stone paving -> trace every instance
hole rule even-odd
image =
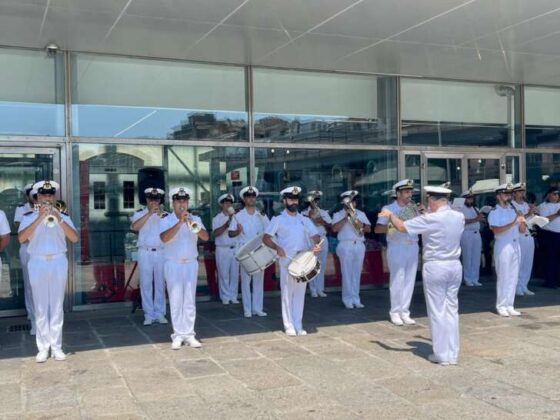
[[[560,418],[560,291],[534,287],[537,296],[516,299],[516,305],[524,314],[518,318],[500,318],[492,312],[495,285],[489,280],[484,287],[460,289],[461,347],[460,365],[443,367],[425,360],[431,349],[421,286],[416,288],[412,309],[418,325],[411,327],[395,327],[387,321],[388,290],[362,291],[364,309],[346,310],[340,302],[339,294],[331,293],[328,298],[307,299],[304,321],[309,336],[289,338],[280,331],[281,322],[279,296],[264,300],[269,317],[243,319],[241,305],[224,306],[215,302],[198,303],[197,335],[204,345],[201,349],[184,348],[178,351],[170,350],[170,325],[142,326],[143,314],[121,309],[66,314],[63,343],[69,358],[64,362],[35,363],[35,341],[24,332],[6,332],[9,326],[26,322],[21,318],[0,319],[0,418],[99,418],[292,419],[351,419],[356,418],[387,419],[503,419],[516,418],[533,419]]]

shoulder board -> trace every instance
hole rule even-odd
[[[164,213],[159,217],[164,218],[166,217],[170,214],[168,213]]]
[[[136,212],[140,212],[144,210],[144,208],[139,208],[141,209],[137,209]]]
[[[18,208],[26,206],[24,205],[26,204],[21,204],[17,206]]]
[[[26,216],[34,213],[34,211],[29,211],[25,213],[24,212],[24,216]]]
[[[59,212],[62,214],[66,216],[68,216],[70,215],[66,212]]]

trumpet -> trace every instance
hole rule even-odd
[[[364,236],[363,228],[360,224],[356,210],[352,202],[355,196],[347,196],[342,200],[342,204],[343,204],[347,213],[347,220],[355,231],[359,236]]]
[[[46,217],[43,222],[47,227],[51,228],[56,227],[59,223],[58,219],[54,213],[56,211],[61,213],[67,211],[67,206],[65,202],[61,200],[57,200],[54,205],[50,201],[46,201],[39,204],[35,204],[34,209],[36,211],[40,211],[44,207],[48,207],[48,213]]]
[[[196,235],[197,234],[201,231],[202,227],[195,221],[190,216],[190,215],[187,216],[183,214],[186,210],[185,206],[178,209],[182,216],[181,215],[181,220],[186,222],[186,223],[188,227],[191,232],[192,233]]]

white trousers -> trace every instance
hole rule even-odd
[[[327,266],[327,260],[329,249],[328,239],[327,241],[326,237],[324,241],[321,245],[321,250],[316,255],[319,260],[321,268],[320,273],[309,283],[309,287],[312,293],[316,293],[323,292],[325,287],[325,274]]]
[[[527,290],[528,284],[531,278],[532,269],[533,265],[534,251],[535,248],[534,239],[530,234],[521,234],[519,241],[520,249],[520,255],[519,278],[517,285],[517,290],[520,292],[524,292]]]
[[[178,337],[185,338],[195,336],[194,328],[196,316],[196,297],[198,266],[198,261],[195,260],[184,262],[169,259],[164,262],[164,272],[170,304],[170,311],[173,329],[172,339]]]
[[[459,353],[459,327],[458,304],[458,292],[461,284],[462,274],[462,267],[458,259],[451,261],[433,261],[425,262],[423,266],[423,283],[432,340],[433,352],[440,361],[457,361]]]
[[[482,242],[479,231],[468,230],[464,230],[461,239],[461,248],[463,267],[463,274],[465,283],[472,284],[479,282],[481,258]]]
[[[411,244],[389,243],[387,251],[387,257],[390,274],[390,297],[391,305],[390,314],[395,314],[410,315],[409,309],[415,285],[418,263],[418,255],[419,249],[418,244]]]
[[[237,300],[239,283],[239,264],[235,258],[236,249],[223,246],[216,246],[216,253],[215,251],[218,277],[219,291],[220,299],[223,301]]]
[[[28,244],[26,243],[20,245],[19,253],[23,279],[24,284],[24,288],[25,306],[27,314],[28,319],[34,322],[34,307],[32,291],[29,279],[28,263],[30,256],[27,251]]]
[[[142,302],[142,306],[144,313],[145,319],[156,320],[165,316],[166,312],[165,291],[165,286],[163,270],[164,262],[163,251],[151,251],[144,249],[139,249],[138,254],[138,265],[140,277],[140,287]]]
[[[65,254],[60,254],[49,259],[43,257],[31,256],[28,262],[28,266],[29,276],[33,297],[36,328],[36,343],[39,351],[57,350],[61,350],[63,321],[64,314],[63,309],[64,296],[68,272],[68,261]]]
[[[360,290],[360,280],[365,254],[365,246],[363,242],[357,241],[340,241],[337,246],[336,253],[340,260],[342,275],[342,302],[346,305],[353,305],[361,303],[359,294]]]
[[[289,260],[287,261],[280,261],[280,276],[281,298],[282,315],[284,328],[285,331],[292,330],[298,331],[302,330],[302,322],[304,307],[307,282],[298,282],[289,274],[288,269]],[[287,260],[287,258],[283,258],[283,260]]]
[[[263,311],[264,270],[250,276],[242,266],[240,271],[241,277],[242,300],[244,312],[253,314]]]
[[[498,310],[502,309],[513,308],[514,304],[516,288],[519,276],[520,251],[518,239],[514,241],[496,240],[494,243],[494,260],[497,276],[497,296],[496,307]]]

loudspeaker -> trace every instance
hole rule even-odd
[[[154,188],[159,188],[165,191],[165,174],[163,168],[159,167],[143,167],[138,172],[138,193],[139,201],[142,205],[146,205],[146,200],[144,190],[149,187]]]

